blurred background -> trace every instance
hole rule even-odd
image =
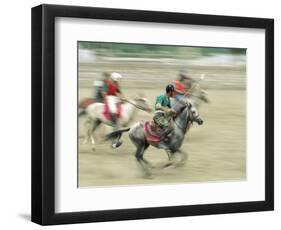
[[[201,88],[207,91],[210,103],[201,105],[198,109],[205,122],[203,126],[194,125],[187,134],[182,149],[186,151],[189,157],[186,164],[180,168],[170,168],[153,171],[153,178],[149,180],[142,178],[134,156],[136,150],[125,133],[123,140],[123,145],[117,149],[112,149],[109,144],[98,143],[102,136],[111,131],[109,127],[103,126],[97,130],[95,136],[97,141],[96,150],[92,151],[90,145],[79,144],[79,156],[78,169],[79,179],[78,183],[79,187],[140,184],[202,182],[242,180],[246,179],[246,49],[232,48],[187,47],[177,46],[84,42],[78,42],[78,77],[79,89],[78,96],[80,100],[94,95],[93,81],[102,79],[104,72],[119,72],[123,77],[120,83],[122,91],[127,98],[132,98],[136,95],[141,93],[149,100],[150,104],[154,105],[156,97],[165,92],[165,86],[178,78],[179,72],[183,70],[192,78],[197,81],[204,75],[204,80],[200,81]],[[167,157],[164,151],[150,147],[143,156],[152,163],[156,164],[167,161]],[[131,124],[140,121],[150,120],[153,115],[142,111],[138,111]],[[81,143],[84,133],[84,118],[79,118],[79,142]]]
[[[187,70],[195,79],[204,73],[208,76],[203,83],[205,88],[218,88],[245,89],[246,83],[245,73],[246,71],[246,49],[232,48],[185,47],[175,46],[133,44],[107,43],[79,42],[79,83],[81,87],[91,86],[92,80],[100,77],[103,72],[120,72],[124,74],[125,79],[122,84],[127,87],[131,87],[133,82],[138,84],[133,87],[146,88],[152,87],[156,84],[161,87],[163,81],[168,82],[175,78],[180,70]],[[142,83],[153,80],[153,85]]]

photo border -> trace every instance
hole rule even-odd
[[[32,9],[32,132],[32,204],[31,217],[32,221],[42,225],[65,224],[91,222],[123,220],[150,218],[157,218],[200,215],[274,210],[274,204],[274,19],[223,16],[179,13],[102,8],[50,5],[40,5]],[[55,89],[55,17],[63,17],[97,19],[163,23],[202,25],[265,29],[265,127],[265,201],[194,205],[189,205],[165,207],[111,210],[101,211],[55,213],[55,206]]]

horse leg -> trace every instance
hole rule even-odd
[[[146,178],[150,178],[151,177],[151,173],[150,172],[146,166],[145,160],[143,158],[144,151],[145,149],[145,145],[142,143],[140,143],[137,147],[136,153],[135,156],[144,173],[144,175]]]
[[[173,165],[174,161],[174,152],[170,151],[172,150],[166,149],[165,150],[168,157],[168,162],[163,165],[162,168],[165,168],[170,166]]]
[[[95,151],[95,143],[94,136],[94,132],[98,126],[99,126],[101,122],[98,120],[94,121],[93,124],[92,129],[87,130],[89,131],[89,138],[90,136],[92,150]]]
[[[163,141],[160,141],[159,145],[158,143],[158,148],[161,149],[163,149],[166,153],[168,157],[168,162],[163,164],[161,164],[157,167],[160,168],[165,168],[172,165],[174,161],[173,162],[174,158],[174,152],[171,151],[166,145]]]
[[[179,167],[184,165],[188,157],[187,153],[181,150],[177,150],[176,152],[172,152],[168,150],[166,150],[167,156],[168,154],[169,162],[164,165],[164,167],[167,167],[173,165],[176,167]],[[181,157],[179,161],[177,163],[175,160],[175,153],[179,153]]]
[[[90,127],[92,122],[91,119],[88,118],[84,123],[85,132],[84,139],[82,143],[83,144],[88,144],[90,140],[90,133],[91,135],[90,131]]]
[[[188,157],[187,153],[181,150],[176,151],[181,154],[181,158],[177,164],[176,165],[177,167],[182,166],[183,166],[188,158]]]
[[[149,161],[142,157],[143,162],[150,168],[153,169],[151,168],[156,168],[152,165],[151,164]],[[144,152],[149,146],[149,145],[146,141],[144,148]]]

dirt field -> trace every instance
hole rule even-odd
[[[123,136],[123,145],[118,149],[112,149],[109,144],[105,144],[97,143],[95,153],[91,150],[90,145],[79,145],[79,160],[78,164],[79,182],[79,187],[142,184],[171,183],[201,182],[237,180],[242,180],[246,179],[246,107],[245,103],[246,99],[245,90],[217,89],[209,89],[208,91],[211,104],[203,104],[199,111],[205,123],[202,126],[194,125],[187,134],[182,149],[188,153],[188,159],[183,167],[174,168],[156,169],[152,170],[153,175],[153,179],[144,179],[134,156],[135,148],[131,143],[127,135]],[[166,153],[153,147],[149,147],[144,156],[148,160],[153,164],[157,164],[167,161]],[[155,97],[163,91],[159,88],[155,89],[146,89],[142,91],[149,100],[151,104],[155,102]],[[134,117],[134,121],[146,120],[151,119],[152,115],[141,111]],[[87,97],[92,94],[90,88],[79,87],[79,98]],[[100,136],[111,130],[102,126],[96,131],[97,142]],[[138,93],[133,89],[124,89],[124,93],[129,97]],[[83,136],[83,119],[79,119],[79,136]],[[81,137],[79,141],[81,144]]]

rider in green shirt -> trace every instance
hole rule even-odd
[[[173,85],[171,84],[170,84],[166,86],[166,94],[161,95],[156,98],[155,109],[155,114],[153,118],[154,123],[163,131],[165,132],[169,126],[170,124],[169,120],[171,116],[175,114],[175,112],[171,107],[171,103],[170,98],[174,96],[174,94],[175,90]]]
[[[161,95],[156,98],[155,109],[156,110],[157,110],[161,107],[167,108],[171,108],[171,102],[169,96],[165,94],[163,94]]]

